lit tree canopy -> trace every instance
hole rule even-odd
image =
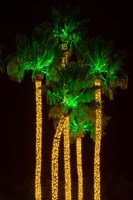
[[[54,49],[49,45],[48,40],[48,34],[46,31],[46,36],[43,31],[43,38],[40,32],[39,34],[40,29],[38,29],[36,28],[34,33],[33,34],[31,39],[23,35],[17,35],[16,40],[16,52],[8,56],[7,61],[7,72],[11,79],[20,82],[22,81],[25,73],[31,71],[32,73],[32,78],[34,78],[35,74],[43,74],[41,75],[47,74],[47,69],[53,61],[54,59]]]
[[[71,137],[71,138],[75,139],[78,135],[82,136],[89,132],[91,133],[91,136],[94,135],[95,117],[95,109],[93,109],[93,113],[92,114],[92,109],[90,114],[90,111],[89,105],[95,102],[93,102],[94,98],[94,91],[90,88],[89,87],[89,80],[86,82],[87,68],[82,66],[77,63],[73,62],[70,62],[66,68],[65,68],[58,72],[59,74],[59,78],[57,82],[50,82],[48,87],[47,94],[47,100],[50,107],[49,113],[49,117],[54,119],[55,121],[55,125],[61,117],[63,115],[69,115],[69,126]]]
[[[83,25],[86,20],[83,20],[79,19],[80,14],[80,10],[79,8],[75,8],[74,10],[68,5],[63,11],[59,11],[59,10],[53,7],[52,13],[52,17],[53,23],[52,21],[53,27],[52,26],[53,32],[53,37],[56,39],[57,43],[66,43],[68,47],[72,48],[73,46],[77,46],[76,45],[83,37],[85,33],[85,26],[83,26]],[[83,33],[84,31],[84,34]]]
[[[91,102],[94,98],[93,92],[88,86],[87,82],[84,82],[84,77],[86,76],[86,72],[87,68],[84,68],[77,65],[76,63],[72,62],[68,65],[67,67],[58,72],[59,78],[57,82],[55,82],[51,81],[51,82],[49,85],[49,89],[47,93],[48,101],[50,105],[59,105],[57,104],[63,105],[66,110],[73,109],[77,107],[78,103],[87,103]]]
[[[120,51],[116,53],[113,54],[113,45],[112,41],[106,41],[101,37],[96,37],[96,39],[93,39],[88,42],[88,46],[85,47],[83,51],[83,48],[82,51],[84,59],[84,64],[89,68],[88,73],[89,71],[89,75],[95,82],[95,78],[101,80],[101,87],[106,94],[108,93],[111,100],[112,98],[113,100],[113,90],[117,87],[121,87],[122,89],[126,89],[127,87],[127,82],[128,82],[126,73],[125,72],[123,68],[122,70],[123,61],[124,55],[125,57],[125,52]]]
[[[94,138],[95,130],[95,110],[93,110],[89,108],[91,107],[86,104],[81,103],[70,113],[69,120],[69,129],[72,141],[73,140],[78,136],[79,136],[83,137],[86,133],[88,133],[89,131],[91,138]]]
[[[54,46],[53,46],[49,44],[49,40],[50,34],[49,36],[48,32],[43,32],[43,36],[42,37],[42,33],[40,33],[40,29],[36,28],[34,33],[33,34],[31,41],[30,49],[29,60],[25,68],[27,71],[31,70],[33,79],[35,74],[40,74],[44,75],[45,73],[47,76],[47,72],[50,65],[53,62],[54,58]]]

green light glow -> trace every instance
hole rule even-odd
[[[84,67],[77,63],[71,62],[66,66],[66,67],[60,70],[60,79],[57,79],[59,80],[54,82],[54,81],[49,83],[49,88],[47,91],[47,99],[48,103],[53,107],[50,110],[50,117],[52,117],[55,121],[60,118],[60,115],[69,115],[69,127],[70,131],[71,139],[76,139],[77,136],[82,136],[89,132],[92,138],[94,138],[95,115],[95,110],[93,110],[93,114],[92,115],[92,109],[90,114],[90,107],[87,105],[94,100],[94,94],[91,88],[89,88],[89,82],[87,79],[88,76],[86,67]],[[54,114],[58,112],[62,113],[60,114]]]
[[[83,28],[83,20],[82,22],[78,20],[79,14],[79,9],[72,10],[69,6],[69,8],[65,7],[67,8],[62,12],[58,12],[60,11],[55,8],[53,10],[53,37],[55,37],[58,42],[61,41],[63,44],[64,42],[68,45],[67,46],[71,48],[72,46],[77,44],[81,39],[83,35],[82,33],[84,29]]]
[[[86,78],[86,74],[82,72],[83,68],[77,65],[77,63],[76,63],[72,62],[74,63],[69,63],[69,64],[66,68],[61,70],[60,73],[60,75],[61,79],[58,79],[58,82],[51,82],[49,86],[52,89],[47,91],[47,99],[50,105],[55,105],[53,104],[59,105],[59,104],[64,106],[65,110],[75,109],[78,105],[80,103],[87,103],[91,102],[94,98],[92,91],[89,87],[88,89],[88,84],[84,84],[84,82]]]
[[[9,59],[7,67],[7,72],[10,77],[14,80],[16,80],[19,82],[21,82],[24,76],[25,72],[27,72],[31,71],[32,73],[32,78],[34,79],[35,74],[47,74],[48,69],[47,69],[54,60],[54,50],[51,46],[50,48],[49,45],[46,39],[44,34],[44,38],[42,41],[38,41],[32,36],[31,40],[26,37],[22,35],[18,35],[16,39],[17,45],[16,52],[12,55],[9,58]]]
[[[95,79],[97,79],[101,81],[101,86],[102,92],[108,96],[109,96],[110,99],[113,99],[113,89],[117,88],[115,87],[120,87],[123,89],[127,89],[127,87],[128,79],[126,74],[122,68],[123,60],[124,56],[123,52],[120,52],[113,54],[112,48],[113,46],[112,42],[108,41],[104,41],[103,38],[99,37],[95,38],[97,39],[92,39],[88,44],[88,51],[86,47],[86,52],[84,52],[84,62],[85,66],[88,67],[88,75],[89,79],[93,80],[93,85],[94,87]]]
[[[91,137],[94,136],[95,130],[95,124],[93,124],[93,122],[89,116],[89,111],[90,113],[89,107],[85,104],[79,104],[76,109],[71,112],[73,113],[70,113],[69,120],[69,128],[71,136],[73,139],[77,137],[78,136],[83,136],[88,132],[90,133]]]
[[[62,41],[66,41],[66,42],[69,46],[69,42],[71,47],[73,42],[75,45],[80,39],[80,37],[77,33],[77,35],[74,33],[72,32],[74,32],[76,27],[71,25],[71,21],[70,24],[66,25],[68,24],[64,24],[64,27],[59,29],[56,25],[55,28],[53,31],[54,38],[55,37],[61,39]]]
[[[71,95],[67,96],[65,96],[65,100],[64,98],[62,104],[66,107],[74,109],[76,106],[77,108],[78,100],[77,102],[78,96],[74,97]]]

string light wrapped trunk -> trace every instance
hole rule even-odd
[[[51,169],[52,173],[51,171],[52,175],[52,200],[58,200],[58,163],[59,153],[59,149],[60,141],[63,130],[64,121],[65,119],[63,115],[60,120],[56,129],[56,132],[54,138],[52,152],[52,164]]]
[[[99,88],[96,89],[95,96],[95,100],[97,104],[98,102],[98,108],[96,110],[96,122],[95,139],[94,156],[94,200],[99,200],[101,199],[100,184],[100,158],[101,142],[101,136],[102,132],[101,134],[102,128],[102,116],[101,99],[101,93],[100,84],[100,80],[96,80],[95,82],[95,86]]]
[[[76,148],[77,162],[77,166],[78,180],[78,200],[83,200],[83,179],[82,164],[82,137],[77,137],[76,140]]]
[[[69,126],[69,116],[67,116],[65,117],[64,128],[63,134],[64,138],[64,163],[65,179],[65,199],[67,200],[71,200],[71,172],[70,155],[70,143]],[[68,63],[68,54],[67,49],[68,51],[67,45],[65,42],[62,47],[62,49],[64,52],[64,54],[62,58],[62,66],[64,66],[65,67]],[[64,94],[64,101],[66,97],[65,96]]]
[[[42,89],[41,91],[42,83],[42,75],[36,75],[35,78],[35,88],[36,104],[36,158],[35,175],[35,200],[42,200],[41,187],[41,173],[42,157]]]

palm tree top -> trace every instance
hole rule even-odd
[[[62,11],[60,11],[54,7],[53,8],[52,12],[53,22],[53,36],[57,39],[61,41],[63,43],[67,43],[70,47],[74,44],[75,44],[80,40],[81,40],[83,33],[84,28],[83,25],[84,22],[78,19],[80,12],[79,8],[72,10],[72,8],[68,7]]]
[[[113,99],[113,92],[115,88],[119,87],[122,89],[127,89],[128,81],[127,75],[123,67],[123,60],[126,56],[126,52],[122,51],[114,52],[113,49],[114,45],[112,41],[113,40],[106,40],[106,41],[101,37],[96,37],[95,39],[91,39],[89,40],[87,46],[85,43],[84,47],[84,50],[82,47],[82,53],[84,65],[89,68],[88,71],[88,76],[91,81],[92,79],[92,81],[94,85],[96,79],[99,79],[100,81],[103,93],[109,96],[110,99]]]
[[[54,49],[50,46],[49,45],[47,41],[47,36],[45,39],[45,34],[43,40],[37,40],[33,35],[30,46],[30,51],[28,57],[29,55],[27,62],[25,66],[25,70],[28,71],[32,71],[32,72],[33,78],[35,74],[46,74],[47,70],[45,69],[50,66],[54,59]]]
[[[79,104],[78,105],[75,110],[74,110],[70,113],[69,120],[69,127],[70,135],[72,140],[75,140],[75,138],[80,136],[82,137],[86,135],[89,132],[91,138],[94,138],[95,130],[95,110],[93,109],[91,109],[91,114],[90,111],[90,107],[87,105],[83,103]]]
[[[125,55],[125,52],[121,51],[118,52],[113,54],[113,41],[109,40],[110,41],[106,41],[101,37],[96,37],[96,39],[93,39],[89,41],[88,48],[84,55],[85,56],[86,64],[89,68],[89,73],[96,76],[100,79],[104,81],[105,81],[108,79],[113,80],[117,79],[117,75],[118,75],[121,70],[122,72],[123,59]]]
[[[96,116],[92,114],[92,111],[90,115],[90,113],[88,105],[89,104],[94,101],[94,93],[90,87],[89,89],[89,84],[85,81],[86,79],[85,77],[87,73],[86,72],[87,68],[82,67],[80,64],[74,62],[70,62],[66,67],[59,72],[59,77],[58,81],[53,82],[55,81],[49,83],[47,93],[47,100],[50,105],[49,113],[49,117],[54,119],[55,126],[56,126],[58,121],[62,115],[66,115],[65,116],[69,115],[69,127],[71,135],[71,139],[75,139],[78,136],[82,136],[86,134],[88,132],[90,132],[91,136],[94,135],[94,130],[95,122],[94,117]]]
[[[62,104],[66,110],[73,109],[75,109],[79,103],[84,102],[84,103],[88,103],[94,100],[94,95],[92,91],[88,86],[89,84],[85,81],[86,71],[87,70],[82,67],[77,65],[78,64],[74,62],[70,62],[67,67],[63,69],[59,72],[59,77],[58,81],[53,82],[53,81],[50,82],[48,88],[49,86],[49,90],[47,92],[48,103],[51,105],[57,105]]]
[[[54,49],[50,47],[47,41],[47,36],[46,39],[44,34],[40,41],[39,34],[36,30],[36,34],[33,33],[33,35],[31,39],[23,35],[19,35],[19,33],[16,37],[16,52],[8,56],[7,61],[7,72],[11,79],[16,80],[19,82],[21,82],[25,74],[25,72],[27,72],[31,71],[32,73],[32,78],[34,79],[35,74],[46,74],[47,70],[45,69],[52,63],[54,59]],[[37,39],[37,35],[38,33],[38,37]]]

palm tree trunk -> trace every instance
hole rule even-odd
[[[99,200],[101,199],[100,194],[100,178],[101,180],[100,173],[100,158],[101,142],[102,125],[102,116],[101,99],[101,93],[100,84],[100,80],[96,80],[95,82],[95,86],[97,86],[100,88],[96,89],[95,96],[95,100],[99,105],[99,106],[96,110],[96,123],[95,140],[94,157],[94,200]]]
[[[69,116],[67,116],[65,120],[64,129],[64,162],[65,178],[65,199],[67,200],[71,200],[71,174],[70,157],[70,144],[69,127]],[[62,47],[62,50],[65,51],[63,56],[62,59],[62,66],[66,67],[66,66],[68,63],[68,54],[67,49],[68,51],[67,45],[65,42]],[[64,94],[64,99],[66,98]],[[65,94],[65,91],[64,92]]]
[[[42,93],[41,89],[42,83],[42,77],[37,76],[35,79],[35,88],[36,104],[36,159],[35,176],[35,200],[40,200],[42,199],[41,188],[41,172],[42,156]]]
[[[65,177],[65,199],[67,200],[71,200],[71,173],[70,158],[70,142],[69,127],[69,117],[67,117],[69,116],[65,117],[64,128],[64,161]]]
[[[81,137],[77,137],[76,140],[76,147],[77,161],[77,166],[78,180],[78,200],[83,200],[83,179],[82,164],[82,139]]]
[[[52,164],[51,168],[52,172],[51,171],[52,179],[52,200],[58,200],[58,163],[59,151],[59,147],[62,131],[63,133],[63,128],[65,119],[63,115],[60,120],[56,129],[56,132],[54,138],[52,152]]]

